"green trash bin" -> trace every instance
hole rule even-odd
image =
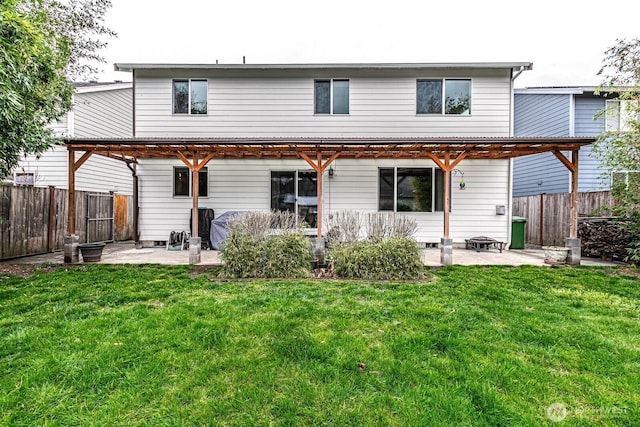
[[[512,225],[511,242],[510,249],[525,249],[525,229],[527,218],[514,216],[512,218]]]

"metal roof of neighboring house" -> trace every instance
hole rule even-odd
[[[72,85],[75,89],[75,93],[83,93],[98,92],[115,90],[128,89],[132,88],[132,82],[127,82],[118,81],[114,82],[73,82]]]
[[[160,69],[203,69],[226,70],[322,70],[342,69],[363,70],[394,70],[449,69],[453,68],[464,69],[512,69],[516,71],[525,70],[531,70],[533,65],[531,62],[471,62],[467,63],[338,63],[282,64],[183,64],[161,63],[114,63],[114,71],[132,71],[136,69],[145,69],[149,70]]]
[[[534,87],[518,88],[514,89],[514,94],[539,95],[549,95],[553,94],[560,95],[574,95],[593,94],[598,95],[596,92],[600,91],[599,95],[604,97],[610,94],[617,94],[622,91],[630,89],[627,87],[611,87],[589,86],[542,86],[540,87]]]

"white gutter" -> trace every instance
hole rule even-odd
[[[569,97],[569,131],[568,136],[573,137],[575,136],[575,99],[574,95],[570,94]]]
[[[469,63],[462,62],[458,63],[329,63],[323,64],[319,63],[299,64],[187,64],[165,63],[114,63],[114,71],[120,71],[129,72],[135,69],[202,69],[235,70],[283,70],[306,69],[326,70],[329,69],[446,69],[451,68],[474,69],[506,69],[519,70],[518,74],[523,71],[532,69],[532,63],[528,62],[471,62]]]

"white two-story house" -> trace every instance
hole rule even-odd
[[[468,63],[464,64],[360,64],[240,65],[115,64],[116,70],[133,72],[133,137],[105,139],[73,138],[66,142],[70,150],[86,150],[136,163],[139,182],[140,238],[145,244],[166,240],[171,230],[188,229],[192,207],[213,209],[216,216],[228,211],[271,210],[296,211],[316,234],[323,235],[323,223],[333,212],[344,210],[397,212],[414,217],[420,226],[416,238],[419,242],[438,242],[441,238],[457,244],[473,236],[485,235],[509,243],[511,226],[510,210],[513,157],[561,148],[576,151],[585,141],[575,138],[513,139],[513,80],[523,71],[531,68],[531,63]]]

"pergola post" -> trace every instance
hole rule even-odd
[[[198,157],[198,152],[193,152],[193,167],[191,172],[192,176],[192,232],[189,244],[189,264],[197,264],[201,262],[201,238],[199,235],[199,180]]]
[[[451,172],[466,156],[466,152],[462,151],[452,162],[448,151],[443,153],[443,159],[438,158],[434,153],[426,153],[443,172],[444,178],[444,196],[443,219],[443,237],[441,238],[440,247],[441,252],[440,259],[442,265],[451,265],[453,262],[453,239],[450,238],[450,204],[451,196],[450,192]]]
[[[444,190],[443,235],[441,239],[441,249],[440,260],[442,265],[451,265],[453,262],[453,239],[450,238],[449,231],[450,211],[449,213],[450,190],[450,170],[448,167],[443,170],[444,174]],[[445,156],[446,165],[448,166],[449,160],[447,153]]]
[[[201,238],[199,235],[199,204],[198,200],[199,196],[199,173],[208,163],[214,157],[214,153],[210,153],[200,161],[198,157],[199,153],[195,150],[192,154],[193,159],[191,163],[183,153],[177,151],[176,156],[187,166],[191,173],[192,177],[192,196],[193,198],[191,223],[192,221],[191,237],[189,240],[189,264],[197,264],[201,262]]]
[[[87,150],[76,162],[75,155],[75,151],[68,149],[68,213],[67,234],[64,238],[64,263],[77,263],[79,260],[79,239],[76,233],[76,214],[75,191],[75,173],[93,153]]]
[[[450,171],[451,173],[450,164],[450,157],[449,153],[444,153],[444,162],[445,168],[443,169],[444,179],[444,209],[443,216],[444,220],[443,229],[443,239],[449,239],[450,223],[449,225],[450,217],[450,213],[448,207],[450,203]]]
[[[317,175],[317,237],[318,239],[322,238],[322,223],[323,219],[322,210],[323,209],[322,202],[322,193],[323,189],[322,184],[322,177],[323,173],[329,166],[339,155],[339,153],[333,154],[328,160],[323,163],[323,156],[321,151],[317,151],[316,155],[317,159],[317,163],[312,160],[306,153],[300,151],[299,155],[316,171]]]
[[[566,262],[569,265],[579,265],[581,261],[581,239],[578,238],[578,209],[577,205],[578,185],[579,163],[579,150],[572,150],[572,157],[570,161],[561,151],[556,149],[553,153],[569,170],[571,174],[570,212],[570,230],[569,235],[565,240],[565,245],[569,250]]]

